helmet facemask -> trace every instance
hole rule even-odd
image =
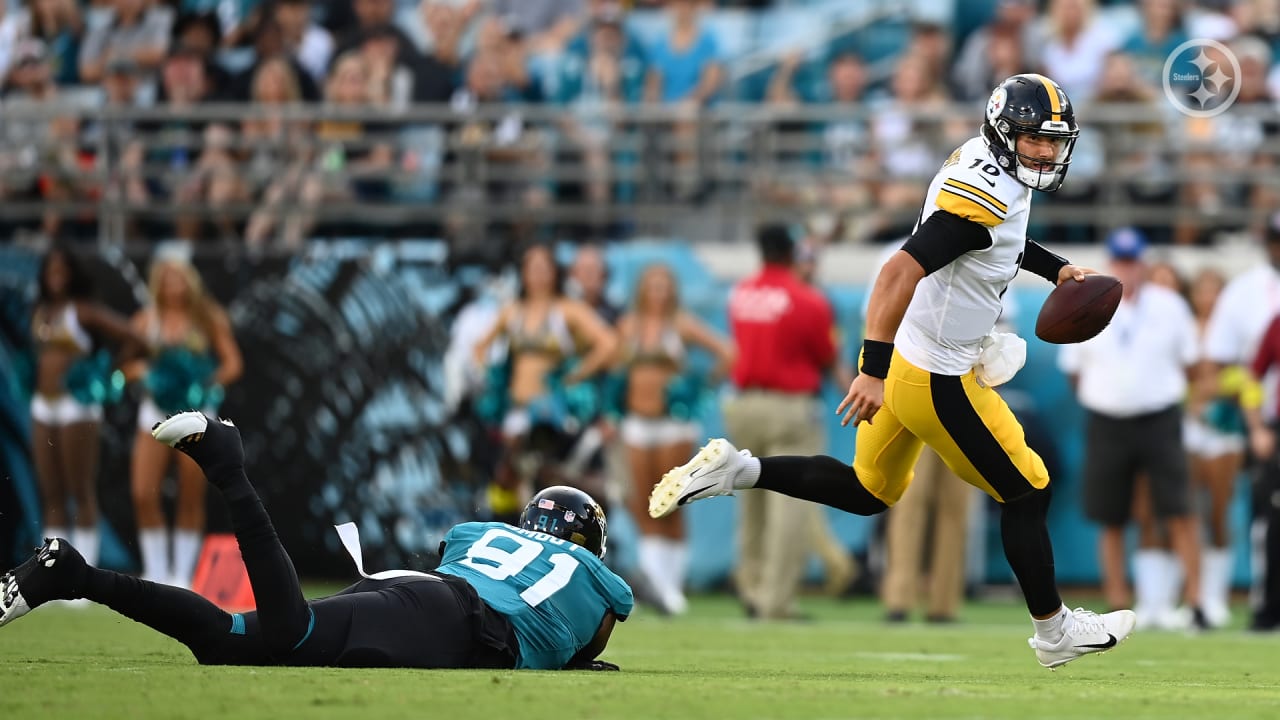
[[[1064,122],[1045,121],[1044,125],[1061,125],[1062,129],[1035,128],[1016,128],[1004,119],[998,119],[994,125],[988,124],[983,127],[996,153],[996,159],[1000,166],[1023,184],[1033,189],[1052,193],[1061,187],[1070,164],[1079,130],[1072,129]],[[1017,148],[1017,137],[1024,134],[1047,138],[1055,144],[1055,153],[1052,159],[1045,160],[1019,152]]]

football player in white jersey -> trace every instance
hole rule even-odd
[[[958,475],[1002,503],[1002,546],[1025,596],[1036,632],[1029,642],[1042,666],[1057,667],[1085,654],[1107,650],[1131,634],[1135,615],[1127,609],[1101,615],[1063,605],[1056,584],[1051,544],[1045,521],[1050,496],[1049,479],[1043,460],[1026,444],[1023,429],[993,386],[1008,380],[1025,359],[1025,343],[1015,337],[993,333],[1007,285],[1022,268],[1056,283],[1081,280],[1094,271],[1072,265],[1025,237],[1032,190],[1055,191],[1064,180],[1079,131],[1069,99],[1055,82],[1036,73],[1008,77],[991,93],[980,134],[953,152],[931,183],[912,237],[885,265],[871,293],[860,373],[837,409],[845,424],[867,422],[858,432],[853,466],[827,456],[755,458],[722,439],[711,440],[691,461],[670,471],[650,496],[650,515],[662,517],[688,502],[748,488],[767,489],[866,516],[882,512],[902,497],[924,443],[928,443]]]

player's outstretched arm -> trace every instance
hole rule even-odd
[[[892,354],[894,337],[913,296],[916,287],[925,274],[925,270],[916,258],[905,251],[899,251],[892,256],[881,271],[874,286],[868,307],[866,335],[864,341],[860,374],[853,380],[845,397],[836,409],[837,414],[844,414],[840,423],[844,426],[864,420],[870,422],[884,401],[884,381]]]
[[[899,251],[892,256],[878,276],[868,305],[866,339],[889,343],[893,341],[918,284],[925,276],[925,270],[917,260],[906,251]]]
[[[616,617],[612,611],[607,611],[593,639],[576,654],[566,665],[564,669],[575,670],[619,670],[618,666],[607,662],[596,660],[597,656],[604,651],[616,622]]]

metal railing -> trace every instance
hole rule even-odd
[[[737,229],[762,220],[797,220],[820,213],[842,220],[849,239],[857,240],[911,226],[929,180],[949,151],[975,133],[981,118],[971,105],[934,107],[721,105],[691,113],[664,106],[483,105],[465,113],[444,105],[346,110],[323,106],[203,105],[189,109],[0,104],[0,224],[36,226],[49,219],[95,229],[103,243],[130,240],[181,221],[200,226],[219,223],[240,233],[256,213],[306,213],[311,234],[385,236],[484,231],[493,222],[536,227],[584,226],[699,239],[735,238]],[[1280,197],[1280,139],[1268,133],[1278,119],[1274,109],[1238,106],[1209,121],[1193,120],[1155,103],[1096,106],[1079,110],[1084,128],[1067,185],[1056,195],[1037,197],[1035,223],[1078,234],[1126,224],[1207,234],[1256,227]],[[235,187],[236,192],[210,192],[219,177]],[[361,169],[361,162],[382,153],[388,162]]]

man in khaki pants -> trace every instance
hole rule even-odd
[[[963,598],[965,571],[965,541],[972,488],[949,470],[936,452],[926,447],[914,469],[914,478],[902,498],[887,514],[886,546],[887,558],[882,594],[888,621],[903,621],[921,599],[920,588],[926,554],[929,558],[926,600],[926,619],[932,622],[949,622],[955,620]]]
[[[763,227],[757,235],[765,267],[759,273],[735,286],[729,301],[729,323],[739,351],[731,376],[737,393],[723,408],[726,429],[735,442],[766,454],[811,455],[826,449],[823,408],[818,396],[822,377],[835,358],[834,329],[831,307],[822,295],[801,281],[793,271],[795,245],[784,226]],[[736,574],[737,587],[750,615],[764,619],[783,619],[796,616],[794,604],[810,542],[805,528],[814,511],[812,504],[775,493],[741,492],[739,508],[739,563]]]

